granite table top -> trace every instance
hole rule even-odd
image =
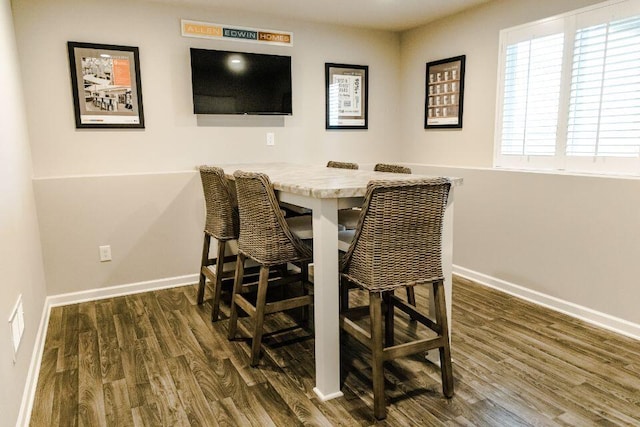
[[[247,172],[261,172],[269,176],[275,190],[317,198],[331,198],[364,197],[367,185],[370,180],[405,180],[431,178],[435,176],[416,174],[403,174],[383,172],[377,172],[370,170],[355,170],[332,168],[316,165],[305,165],[286,163],[246,163],[244,164],[220,164],[215,166],[222,167],[227,176],[232,179],[234,171],[239,170]],[[450,180],[453,186],[462,185],[462,178],[446,177]]]

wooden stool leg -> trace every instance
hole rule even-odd
[[[380,293],[376,292],[370,292],[370,318],[371,324],[370,328],[371,332],[372,368],[374,403],[374,416],[380,420],[386,418],[386,408],[384,390],[384,380],[382,328],[382,301]]]
[[[413,286],[406,286],[407,298],[407,302],[411,305],[415,307],[416,307],[415,287]],[[414,321],[416,320],[412,315],[410,320]]]
[[[199,285],[197,297],[197,301],[198,305],[202,304],[204,300],[205,289],[206,285],[206,277],[203,272],[202,273],[203,268],[207,268],[208,261],[209,257],[209,253],[210,243],[211,236],[204,232],[204,237],[202,253],[200,272]]]
[[[231,299],[230,315],[230,319],[228,328],[228,339],[234,339],[236,334],[237,328],[237,322],[238,314],[235,301],[236,296],[240,294],[244,273],[244,267],[245,257],[243,254],[239,253],[237,257],[235,274],[233,291]]]
[[[394,307],[391,301],[390,297],[393,293],[393,291],[383,293],[383,300],[385,304],[386,311],[385,312],[385,330],[384,328],[385,336],[385,346],[389,347],[394,345]]]
[[[212,322],[218,320],[221,294],[222,286],[222,282],[224,266],[224,262],[226,246],[226,241],[218,241],[218,247],[216,263],[216,278],[214,286],[214,295],[212,305]]]
[[[302,287],[303,295],[308,295],[309,291],[305,285],[309,282],[309,268],[307,263],[303,261],[301,268],[302,283]],[[310,306],[306,304],[303,308],[302,317],[303,315],[302,321],[309,324],[310,318]]]
[[[414,286],[408,286],[406,287],[407,295],[407,300],[409,304],[415,307],[416,305],[415,291]]]
[[[437,324],[441,326],[442,330],[443,346],[439,348],[441,367],[441,372],[443,388],[443,393],[448,399],[454,395],[454,388],[452,367],[449,336],[448,326],[448,322],[446,314],[446,306],[443,281],[434,282],[435,315]]]
[[[266,298],[268,283],[269,267],[261,266],[260,273],[257,295],[256,306],[254,331],[252,343],[251,356],[251,361],[250,365],[254,367],[258,365],[262,338],[266,302]]]
[[[341,311],[345,311],[349,309],[349,286],[346,280],[340,280],[340,286],[339,290],[340,294],[340,309]]]

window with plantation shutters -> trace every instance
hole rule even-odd
[[[513,44],[507,47],[505,65],[504,95],[501,150],[503,154],[530,155],[554,155],[556,142],[563,44],[563,34],[555,34]]]
[[[640,0],[618,1],[608,2],[556,17],[501,32],[501,58],[498,94],[495,165],[501,167],[607,173],[623,173],[640,174]]]
[[[576,31],[574,48],[567,141],[567,156],[604,156],[637,157],[640,153],[640,16],[588,27]]]

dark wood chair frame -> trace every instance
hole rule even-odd
[[[413,181],[373,181],[369,184],[363,207],[363,214],[360,218],[353,242],[341,262],[341,295],[347,286],[354,285],[368,292],[369,305],[350,308],[341,303],[340,325],[341,329],[369,348],[372,353],[372,376],[374,400],[374,415],[378,420],[387,417],[384,390],[384,362],[438,348],[440,357],[443,393],[448,399],[454,395],[454,387],[449,335],[441,260],[442,223],[450,184],[447,180],[438,178]],[[394,296],[395,289],[408,285],[412,286],[432,284],[435,309],[433,320],[417,310],[414,306]],[[413,319],[436,333],[436,337],[418,339],[396,345],[394,313],[396,308],[406,313]],[[380,225],[386,221],[411,221],[411,215],[420,215],[428,225],[409,231],[402,244],[411,245],[405,255],[388,250],[396,236],[389,228],[380,230]],[[369,311],[370,327],[366,332],[354,319]],[[413,264],[406,259],[407,254],[416,254]],[[422,188],[427,190],[416,195],[414,188]],[[421,206],[420,201],[427,197],[427,207]],[[374,258],[371,247],[379,251]],[[410,236],[414,232],[417,236],[410,242]],[[388,212],[388,206],[394,206],[393,212]],[[413,202],[401,203],[412,198]],[[414,191],[413,196],[406,191]]]
[[[313,303],[313,296],[309,294],[308,265],[312,260],[311,250],[291,232],[279,207],[278,202],[269,179],[265,174],[236,171],[235,175],[240,217],[240,230],[233,292],[232,297],[228,336],[230,340],[235,339],[239,325],[238,318],[238,308],[247,313],[254,323],[253,332],[248,334],[252,336],[250,365],[254,367],[258,365],[263,335],[263,324],[267,314],[304,307],[304,321],[309,319],[308,307]],[[251,259],[259,264],[260,268],[255,305],[240,293],[244,275],[244,267],[246,259]],[[304,295],[289,297],[272,302],[267,302],[267,290],[272,284],[286,285],[295,282],[302,282]],[[287,265],[293,264],[299,267],[299,273],[286,274],[277,281],[269,282],[269,272],[271,267]]]

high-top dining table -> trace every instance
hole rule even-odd
[[[330,168],[320,166],[283,163],[256,163],[252,164],[222,164],[216,166],[222,167],[228,177],[233,180],[233,173],[237,170],[265,173],[270,179],[281,201],[312,209],[314,269],[314,313],[316,384],[314,391],[323,402],[343,395],[340,389],[339,307],[338,218],[338,210],[361,205],[369,181],[377,179],[394,180],[403,180],[430,177],[425,175],[376,172],[369,170],[353,170]],[[453,218],[454,187],[462,183],[462,178],[449,178],[452,183],[444,218],[442,249],[442,262],[445,279],[445,292],[449,325],[451,313]],[[436,353],[433,361],[439,363]]]

